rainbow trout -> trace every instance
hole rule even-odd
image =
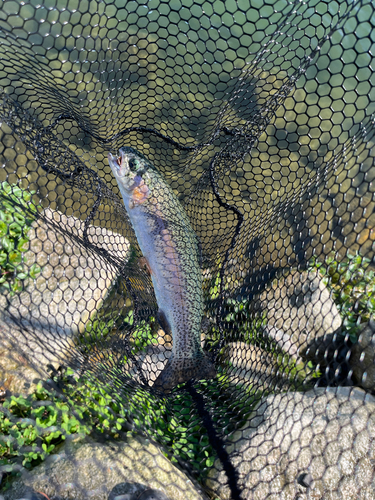
[[[171,355],[164,369],[155,381],[154,387],[168,391],[178,384],[193,378],[197,380],[211,378],[216,374],[213,365],[201,348],[201,323],[203,311],[202,279],[199,263],[197,238],[185,213],[177,197],[161,175],[147,159],[133,148],[125,147],[119,149],[120,156],[116,157],[109,153],[108,157],[110,166],[118,183],[126,209],[133,227],[147,267],[150,272],[158,305],[158,320],[164,330],[173,337],[173,346]]]

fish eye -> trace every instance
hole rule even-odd
[[[135,159],[129,159],[128,164],[131,171],[134,171],[136,168],[136,163]]]

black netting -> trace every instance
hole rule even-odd
[[[9,500],[25,498],[129,500],[171,499],[375,499],[375,302],[374,91],[375,11],[371,0],[345,1],[230,0],[209,2],[181,0],[117,1],[59,0],[5,1],[0,9],[0,480],[0,499]]]

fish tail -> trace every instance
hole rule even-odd
[[[172,355],[169,359],[164,369],[157,378],[154,384],[154,388],[162,390],[164,392],[168,392],[177,385],[188,381],[193,378],[196,380],[209,379],[216,377],[216,371],[214,366],[210,359],[203,353],[199,358],[181,358]]]

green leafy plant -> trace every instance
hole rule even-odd
[[[185,394],[177,394],[173,401],[173,411],[169,417],[167,430],[164,435],[165,445],[174,451],[174,455],[171,459],[176,462],[178,458],[191,463],[199,475],[200,479],[204,478],[217,458],[216,453],[209,441],[207,432],[199,416],[192,397]],[[226,375],[219,374],[216,380],[202,381],[195,384],[196,389],[204,398],[206,408],[210,414],[217,430],[224,429],[226,435],[244,425],[248,419],[255,405],[262,395],[251,389],[246,390],[242,387],[237,388],[233,384],[228,383]]]
[[[150,317],[148,321],[144,320],[140,321],[135,328],[132,333],[131,340],[134,346],[133,354],[134,354],[145,349],[147,347],[151,345],[158,345],[158,338],[156,326],[154,317]],[[128,314],[123,322],[131,327],[134,323],[133,309]]]
[[[97,315],[88,321],[85,327],[85,331],[80,337],[80,342],[86,345],[91,344],[95,344],[103,340],[110,334],[115,327],[115,322],[113,318],[109,317],[101,316]]]
[[[12,396],[6,399],[0,409],[0,465],[9,467],[5,469],[12,473],[14,464],[21,462],[22,466],[29,468],[36,465],[42,461],[65,439],[66,435],[74,433],[81,433],[88,434],[90,430],[90,425],[81,424],[82,420],[75,417],[83,417],[87,409],[77,405],[73,407],[75,415],[67,402],[50,393],[39,384],[34,394],[26,398],[22,396]]]
[[[271,355],[275,366],[283,377],[287,382],[285,386],[292,390],[304,390],[313,385],[313,379],[319,378],[322,375],[318,368],[299,362],[297,365],[293,357],[282,351],[276,341],[264,332],[267,324],[267,311],[254,310],[253,304],[247,297],[237,298],[226,297],[223,302],[223,306],[222,323],[225,334],[225,344],[232,342],[242,342],[253,345],[263,350]],[[219,297],[220,277],[218,272],[215,279],[209,282],[208,293],[209,300],[215,300]],[[219,330],[214,323],[207,337],[206,345],[210,348],[215,349],[219,342]],[[231,370],[231,364],[228,359],[225,359],[225,368]],[[224,356],[226,347],[224,346],[221,352]]]
[[[15,184],[10,184],[5,181],[0,184],[0,286],[10,291],[12,295],[23,289],[22,282],[28,278],[34,279],[41,270],[39,266],[34,263],[28,270],[22,262],[22,253],[27,250],[29,241],[28,234],[32,224],[36,217],[37,211],[37,207],[32,201],[32,195],[36,193],[34,191],[28,192],[21,189]]]
[[[239,298],[233,298],[229,296],[223,299],[222,310],[223,315],[222,319],[227,342],[234,341],[242,341],[248,343],[259,344],[259,342],[264,342],[263,328],[266,324],[266,313],[259,312],[253,310],[251,301],[247,297]],[[217,300],[219,297],[221,280],[219,271],[215,275],[210,278],[205,279],[203,287],[206,300],[213,308],[217,307]],[[218,344],[219,336],[218,328],[214,325],[216,318],[212,318],[211,314],[207,315],[213,321],[211,331],[208,336],[207,344],[211,349]],[[223,292],[228,291],[228,285],[224,285]],[[221,258],[217,258],[217,263],[220,267]]]
[[[329,255],[324,263],[320,262],[315,258],[310,261],[309,270],[317,270],[322,277],[322,281],[332,293],[332,297],[342,318],[344,334],[349,334],[350,338],[353,343],[357,342],[359,332],[363,323],[367,323],[375,311],[375,274],[371,264],[371,260],[356,253],[356,254],[348,254],[343,260],[337,260],[334,255]]]
[[[225,332],[225,337],[226,343],[233,342],[243,342],[256,345],[269,351],[272,349],[269,338],[263,333],[264,327],[267,324],[266,311],[254,311],[251,303],[247,298],[239,299],[225,298],[223,305],[223,316],[222,325]],[[218,345],[220,337],[218,328],[216,325],[216,321],[211,319],[211,327],[207,335],[206,345],[209,349],[213,349]]]
[[[124,325],[128,329],[132,327],[134,322],[133,310],[129,311],[125,318],[118,318],[116,321],[113,317],[113,310],[106,306],[99,310],[95,316],[87,322],[84,332],[79,337],[79,343],[87,348],[94,347],[99,343],[107,338],[112,332],[116,332],[118,328],[121,329]],[[148,321],[144,320],[140,321],[133,330],[131,335],[130,340],[133,345],[133,354],[143,350],[148,346],[158,344],[158,337],[155,318],[151,316]]]
[[[228,298],[225,302],[225,309],[226,315],[225,320],[226,328],[232,341],[238,340],[259,345],[264,341],[263,328],[266,324],[266,312],[260,312],[252,310],[251,303],[248,299],[237,300]]]
[[[122,379],[116,380],[116,373],[110,374],[108,383],[97,380],[97,373],[88,374],[78,380],[71,376],[72,372],[68,370],[67,375],[63,377],[62,393],[46,388],[40,383],[33,394],[26,398],[21,396],[7,398],[0,409],[0,465],[8,467],[10,478],[18,468],[13,465],[20,463],[27,468],[35,467],[50,454],[56,452],[69,434],[92,435],[105,432],[108,437],[117,439],[132,428],[132,433],[146,433],[165,447],[166,455],[175,463],[181,459],[189,462],[202,479],[217,457],[208,440],[206,431],[190,396],[178,391],[167,401],[138,387],[121,399]],[[197,391],[205,395],[209,406],[209,410],[218,429],[225,429],[226,433],[244,424],[258,398],[242,390],[240,398],[233,390],[233,386],[227,383],[224,375],[215,380],[196,383]]]
[[[147,434],[163,445],[166,451],[165,455],[174,463],[181,461],[189,463],[201,480],[207,475],[209,469],[217,458],[217,456],[208,439],[207,430],[204,426],[192,397],[185,391],[180,393],[179,386],[171,399],[165,400],[139,389],[128,402],[127,417],[131,417],[134,430],[141,432],[147,430]],[[235,387],[227,382],[227,378],[222,374],[217,379],[197,382],[195,386],[196,390],[205,399],[206,408],[209,412],[217,429],[225,429],[226,434],[245,424],[260,396],[253,391],[247,391],[242,388],[237,393]]]

